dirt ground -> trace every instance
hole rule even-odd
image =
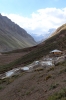
[[[31,73],[25,73],[19,77],[17,78],[11,83],[7,85],[8,84],[5,84],[3,89],[0,90],[0,100],[46,100],[48,97],[56,92],[61,91],[59,90],[65,87],[66,87],[66,79],[65,75],[66,77],[66,72],[61,71],[65,68],[62,66],[55,66],[55,68],[51,68],[42,70],[38,70]]]
[[[20,53],[17,53],[5,54],[0,55],[0,65],[8,64],[9,63],[23,56],[27,54],[29,52],[24,52]]]

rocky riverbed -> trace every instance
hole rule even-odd
[[[40,67],[44,69],[44,68],[53,67],[60,62],[61,62],[65,61],[66,57],[66,55],[58,57],[51,57],[53,58],[47,57],[45,57],[38,61],[34,61],[34,62],[28,65],[23,67],[15,68],[2,74],[0,74],[0,79],[2,79],[13,76],[14,75],[18,75],[18,74],[23,72],[23,71],[27,72],[31,72],[37,69],[37,68],[41,68]]]

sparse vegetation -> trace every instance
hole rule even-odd
[[[55,83],[56,84],[51,84],[50,88],[49,89],[49,90],[57,88],[59,84]]]
[[[46,81],[53,76],[50,75],[47,75],[45,79]]]
[[[50,71],[54,70],[54,67],[50,67],[47,71],[49,72]]]
[[[59,74],[66,72],[66,68],[65,68],[61,70],[60,70]]]
[[[1,90],[5,87],[0,86],[0,90]]]
[[[66,80],[63,80],[63,82],[66,82]]]
[[[40,71],[45,70],[41,67],[37,68],[36,67],[35,71]]]
[[[47,100],[66,100],[66,87],[64,90],[63,88],[60,92],[56,93],[48,98]]]

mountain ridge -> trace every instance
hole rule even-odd
[[[32,35],[30,35],[22,28],[13,22],[5,16],[2,16],[0,13],[0,52],[11,51],[11,50],[20,49],[28,47],[33,46],[37,44],[33,38],[30,36]]]
[[[59,33],[64,30],[66,30],[66,23],[57,28],[55,32],[52,32],[54,33],[50,35],[52,36],[49,37],[51,37]]]

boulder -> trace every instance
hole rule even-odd
[[[62,57],[57,57],[57,58],[54,62],[55,65],[59,63],[60,62],[62,62],[66,60],[66,56],[60,56]]]

